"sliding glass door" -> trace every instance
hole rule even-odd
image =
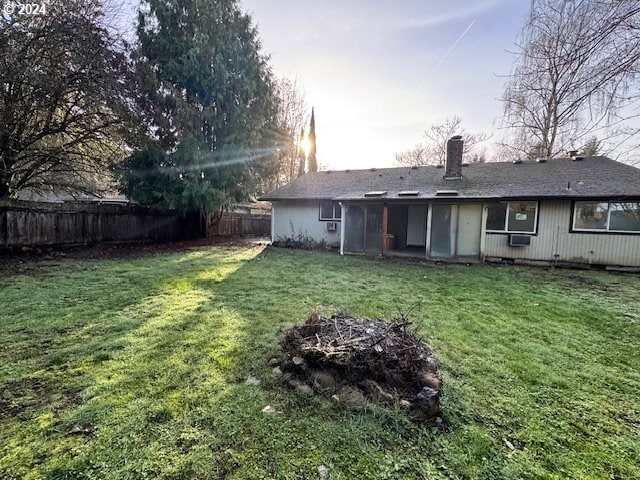
[[[430,257],[435,258],[449,258],[458,257],[477,258],[480,253],[480,244],[482,209],[482,205],[466,204],[457,205],[445,204],[433,204],[431,209],[430,240]]]
[[[430,228],[431,232],[431,250],[430,252],[432,257],[449,258],[455,256],[455,223],[454,215],[457,214],[457,206],[453,205],[435,204],[432,207],[431,224]]]

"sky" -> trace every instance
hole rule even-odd
[[[396,153],[410,148],[421,140],[422,134],[430,125],[441,123],[446,117],[459,116],[467,130],[493,132],[503,113],[499,99],[515,58],[512,52],[529,5],[528,0],[318,0],[311,2],[288,0],[242,0],[243,7],[253,18],[258,27],[264,53],[269,54],[275,75],[297,79],[304,86],[307,102],[315,107],[318,162],[329,169],[363,168],[393,166]]]

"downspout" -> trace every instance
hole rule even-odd
[[[488,206],[485,204],[482,205],[481,224],[480,250],[480,258],[483,263],[485,262],[486,254],[485,255],[486,245],[486,223],[488,212]]]
[[[382,236],[381,240],[382,245],[381,252],[383,256],[386,255],[388,248],[388,205],[384,203],[383,207],[382,230],[381,234]]]
[[[425,250],[426,258],[431,258],[431,233],[432,211],[432,205],[430,202],[427,206],[427,226],[425,244]]]
[[[346,214],[346,210],[345,212],[346,207],[342,202],[338,202],[341,208],[341,215],[340,238],[340,255],[344,255],[344,242],[345,228]]]
[[[452,236],[453,240],[454,238],[453,245],[453,258],[458,258],[458,245],[459,241],[460,223],[460,205],[451,205],[451,215],[455,211],[456,216],[455,227],[455,232]]]
[[[273,244],[275,240],[275,213],[276,209],[275,206],[276,206],[275,202],[272,203],[271,218],[271,243]]]

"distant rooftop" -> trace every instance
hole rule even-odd
[[[130,203],[130,201],[125,195],[119,194],[109,194],[101,196],[85,194],[79,194],[73,195],[66,193],[57,193],[51,192],[43,193],[39,193],[28,190],[23,190],[18,193],[18,200],[27,201],[51,203],[78,202],[114,203],[119,204],[123,204]]]

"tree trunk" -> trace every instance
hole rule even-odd
[[[1,179],[0,180],[0,199],[8,198],[10,195],[10,190],[8,182],[3,178]]]
[[[212,215],[208,215],[203,211],[201,211],[201,216],[205,223],[205,236],[208,237],[210,236],[210,231],[213,227],[218,225],[224,213],[224,209],[220,207],[220,210],[216,214]]]

